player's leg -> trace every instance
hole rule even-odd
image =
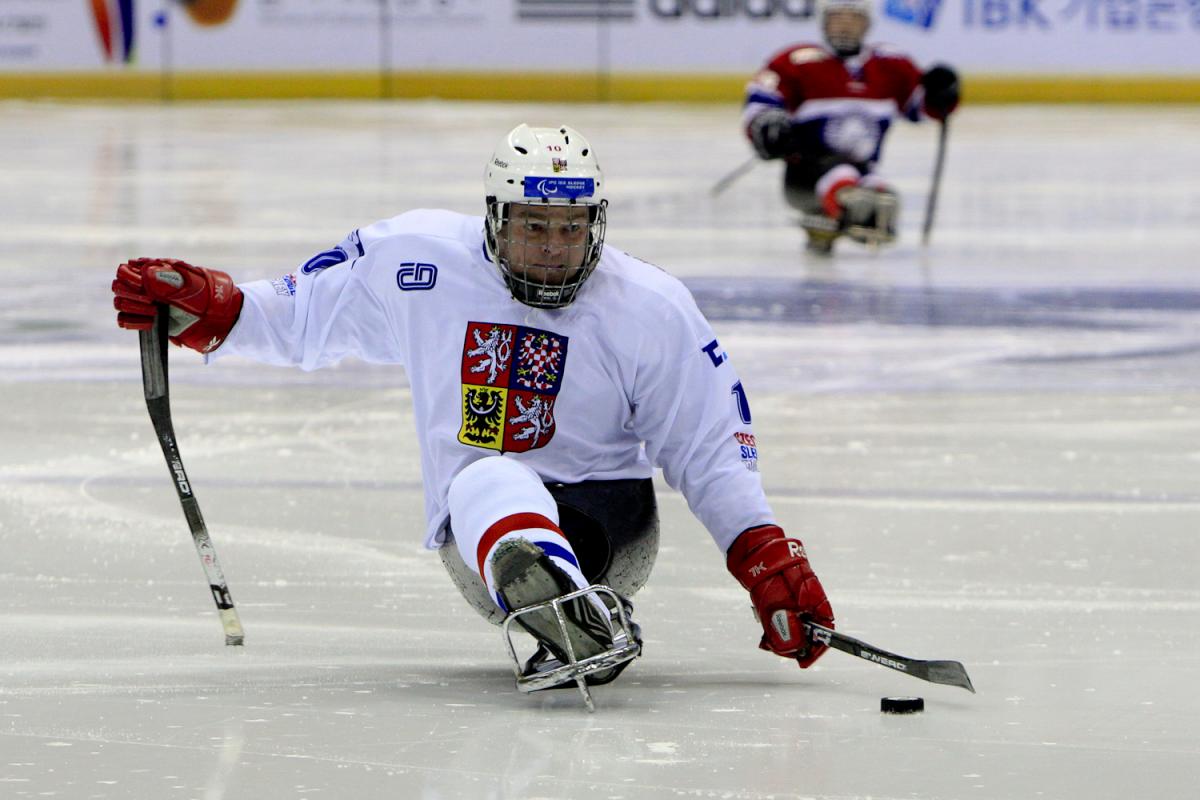
[[[462,562],[474,565],[492,601],[510,614],[588,587],[573,548],[559,527],[557,505],[535,472],[511,458],[491,457],[474,462],[459,473],[449,488],[449,504],[455,544]],[[589,658],[614,648],[614,635],[608,607],[593,593],[569,601],[562,606],[567,623],[565,632],[552,608],[515,615],[516,621],[561,663]]]
[[[898,213],[898,199],[896,193],[878,176],[868,172],[860,165],[844,163],[834,166],[820,176],[814,186],[825,216],[838,222],[839,230],[857,241],[872,244],[882,244],[894,240]]]
[[[831,255],[834,242],[841,233],[839,220],[826,214],[817,190],[817,183],[821,175],[832,167],[828,160],[803,159],[788,162],[784,175],[784,193],[787,203],[802,214],[801,225],[807,236],[807,251],[819,255]]]
[[[552,483],[545,486],[555,501],[559,528],[565,536],[586,583],[609,586],[620,596],[631,635],[640,645],[640,630],[632,618],[632,608],[628,599],[644,585],[652,570],[658,552],[659,524],[654,488],[651,479],[602,480],[572,484]],[[470,605],[488,621],[498,625],[505,619],[505,613],[492,596],[480,572],[470,543],[460,549],[458,528],[464,527],[463,537],[471,536],[464,526],[479,528],[489,524],[486,519],[473,523],[463,512],[452,509],[452,527],[440,553],[445,568]],[[524,674],[549,670],[563,664],[548,648],[539,645],[538,651],[526,662]],[[588,675],[588,684],[611,681],[630,662],[624,662],[616,669]],[[469,486],[475,485],[478,491],[486,491],[487,483],[477,483],[474,474],[467,474],[454,496],[462,500]],[[527,507],[539,508],[548,519],[555,516],[535,490],[534,497],[526,502]],[[615,625],[614,648],[622,647],[628,638],[620,625]],[[505,465],[486,464],[486,473],[493,474],[492,465],[505,470]],[[486,517],[495,517],[511,509],[498,509]]]
[[[579,568],[579,562],[570,543],[560,529],[557,505],[534,471],[514,459],[497,456],[478,460],[461,470],[451,483],[448,494],[451,523],[457,548],[463,561],[476,568],[493,600],[503,609],[504,605],[495,580],[492,561],[501,544],[521,538],[537,545],[571,581],[570,591],[588,585]]]
[[[896,236],[900,202],[898,194],[893,187],[878,174],[867,172],[859,181],[859,187],[871,193],[874,204],[875,215],[873,219],[868,219],[868,230],[875,229],[878,243],[892,242]]]
[[[614,650],[627,646],[630,636],[639,649],[642,643],[640,626],[633,620],[633,607],[630,599],[647,581],[657,557],[659,541],[659,522],[653,482],[648,478],[601,481],[586,481],[574,484],[553,483],[546,486],[557,503],[561,528],[579,557],[581,570],[588,582],[610,587],[617,597],[605,596],[606,601],[618,600],[629,626],[614,625]],[[549,649],[540,647],[526,665],[526,674],[554,669],[562,663]],[[600,685],[613,680],[633,661],[629,660],[587,676],[588,685]],[[609,610],[614,617],[619,613],[615,607]]]

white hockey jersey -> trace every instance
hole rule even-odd
[[[234,354],[267,363],[317,369],[351,355],[369,362],[404,365],[411,385],[424,484],[427,521],[426,547],[435,548],[445,539],[448,488],[455,475],[473,460],[501,454],[525,462],[547,482],[646,478],[657,464],[724,552],[743,529],[774,521],[757,473],[757,452],[744,391],[727,357],[685,286],[664,272],[610,246],[573,304],[563,309],[534,309],[513,299],[484,246],[482,218],[435,210],[416,210],[353,232],[338,247],[315,256],[292,276],[240,285],[246,299],[238,323],[211,359]]]

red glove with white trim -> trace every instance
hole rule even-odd
[[[173,342],[205,354],[214,350],[225,340],[240,314],[244,297],[227,273],[193,266],[177,259],[139,258],[119,265],[112,287],[118,327],[146,331],[154,324],[158,305],[166,305],[169,315],[169,338]]]
[[[800,541],[786,536],[781,528],[775,525],[765,525],[745,530],[734,542],[727,553],[727,567],[741,585],[749,591],[758,618],[765,631],[759,647],[798,661],[800,668],[810,667],[828,647],[809,641],[805,635],[803,621],[810,621],[829,628],[834,628],[833,612],[824,590],[812,569]]]

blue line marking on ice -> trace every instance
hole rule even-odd
[[[1200,312],[1200,292],[1194,288],[1022,288],[1004,287],[951,288],[931,286],[870,286],[848,282],[826,282],[770,278],[732,280],[725,276],[684,279],[704,314],[712,321],[790,322],[800,324],[848,324],[865,322],[936,327],[1036,327],[1111,330],[1147,328],[1147,321],[1114,318],[1111,312]]]

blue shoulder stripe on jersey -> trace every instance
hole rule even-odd
[[[744,105],[759,104],[783,108],[783,102],[778,96],[755,90],[751,90],[747,96]]]
[[[304,274],[313,274],[328,268],[344,262],[348,259],[348,254],[340,246],[332,249],[319,253],[311,258],[302,266],[300,271]]]

